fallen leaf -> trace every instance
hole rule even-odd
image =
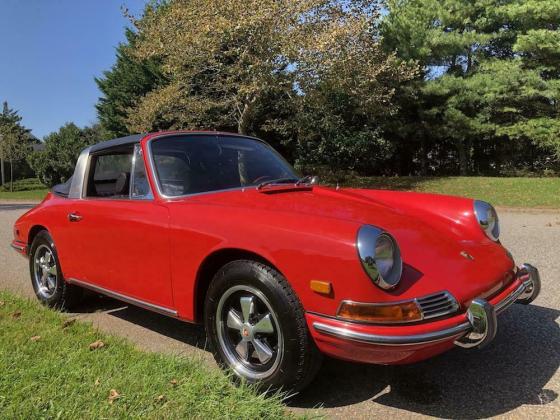
[[[98,378],[97,377],[94,383],[95,386],[99,386],[100,384],[100,379]]]
[[[120,398],[122,396],[114,389],[110,389],[108,400],[110,404],[111,404],[116,400]]]
[[[551,227],[554,225],[550,222],[546,224],[547,227]]]
[[[71,318],[66,320],[65,320],[62,326],[63,330],[64,329],[72,325],[76,322],[76,320],[75,318]]]
[[[21,312],[19,311],[15,311],[17,312],[12,313],[12,318],[17,319],[21,317]]]
[[[166,399],[165,395],[158,395],[160,396],[156,397],[156,401],[159,402],[165,402],[166,400]]]
[[[96,350],[101,348],[105,346],[105,343],[100,340],[96,340],[96,341],[90,344],[89,347],[90,350]]]
[[[178,382],[176,379],[172,379],[170,382],[171,385],[173,386],[177,386]]]
[[[0,307],[4,305],[4,301],[0,301]]]
[[[30,339],[30,341],[31,341],[35,342],[40,340],[41,338],[41,336],[37,335],[36,336],[32,336]]]

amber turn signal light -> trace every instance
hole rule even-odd
[[[343,301],[340,306],[337,314],[339,318],[355,321],[378,323],[403,323],[421,320],[423,317],[422,313],[416,302],[412,301],[390,304],[380,304],[360,303],[348,301]]]
[[[332,290],[332,286],[330,282],[321,281],[317,280],[311,280],[310,283],[310,289],[318,293],[328,295],[330,294]]]

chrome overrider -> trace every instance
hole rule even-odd
[[[466,321],[456,326],[432,332],[422,334],[389,336],[357,332],[343,327],[337,327],[319,322],[314,322],[313,326],[316,331],[329,335],[348,340],[378,345],[396,346],[405,345],[415,345],[443,341],[455,338],[455,344],[463,348],[483,347],[493,340],[497,331],[497,316],[514,302],[528,304],[534,300],[540,292],[541,286],[540,276],[537,268],[529,264],[522,264],[517,273],[517,278],[523,282],[512,293],[494,306],[484,299],[478,298],[472,301],[466,313]]]

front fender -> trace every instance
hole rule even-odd
[[[223,249],[234,249],[257,255],[273,264],[287,279],[307,311],[335,315],[340,300],[355,296],[374,299],[382,292],[366,277],[358,258],[354,241],[360,224],[352,222],[298,215],[283,214],[280,221],[273,213],[243,209],[229,208],[225,218],[223,206],[189,206],[196,209],[196,218],[186,218],[187,205],[170,205],[171,225],[171,258],[174,299],[178,310],[182,317],[193,320],[196,316],[192,307],[197,295],[195,281],[199,268],[208,256]],[[310,288],[310,280],[328,281],[332,284],[333,293],[327,296],[313,292]]]

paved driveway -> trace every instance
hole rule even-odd
[[[354,364],[327,359],[317,378],[306,392],[290,403],[291,407],[297,411],[315,407],[323,407],[319,412],[331,417],[359,418],[374,417],[413,417],[422,415],[450,418],[466,418],[499,416],[541,418],[560,418],[560,375],[558,371],[560,364],[560,212],[531,212],[501,211],[502,240],[519,262],[531,262],[539,267],[543,280],[542,295],[530,306],[514,305],[499,318],[499,330],[495,341],[485,349],[478,351],[455,349],[432,360],[409,366],[375,366]],[[200,358],[213,365],[212,357],[205,349],[204,331],[200,328],[119,303],[111,299],[92,296],[85,303],[77,316],[91,321],[102,330],[129,338],[143,349],[184,354]],[[27,261],[8,248],[13,221],[29,207],[25,205],[0,203],[0,289],[8,289],[25,296],[33,296],[28,274]]]

